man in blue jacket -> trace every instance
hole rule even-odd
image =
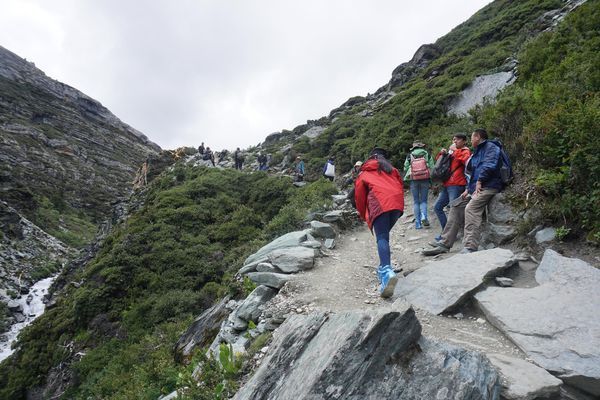
[[[442,233],[440,241],[430,243],[434,248],[423,251],[424,255],[435,255],[447,252],[453,246],[460,228],[464,225],[464,248],[460,253],[470,253],[478,250],[485,207],[490,202],[494,195],[503,189],[503,185],[500,175],[500,146],[498,142],[488,140],[488,133],[483,129],[476,129],[471,136],[471,140],[474,151],[466,166],[468,184],[466,189],[459,198],[452,202],[447,224]]]

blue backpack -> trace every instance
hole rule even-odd
[[[499,139],[495,139],[490,141],[497,145],[500,149],[500,158],[499,162],[500,174],[500,178],[502,182],[505,187],[511,184],[514,178],[512,166],[510,159],[508,155],[505,151],[502,144]]]

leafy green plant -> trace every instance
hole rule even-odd
[[[567,227],[563,226],[559,226],[561,227],[556,228],[556,238],[560,241],[562,242],[569,234],[571,231],[571,229]]]

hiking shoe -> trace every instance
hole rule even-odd
[[[382,298],[387,298],[393,295],[395,287],[397,283],[398,279],[396,275],[392,269],[388,264],[387,266],[381,267],[381,276],[382,276],[380,288],[380,294]],[[378,276],[380,272],[378,269]]]
[[[441,245],[443,246],[443,244],[439,241],[435,240],[437,241],[431,241],[427,243],[432,247],[437,247]]]
[[[474,249],[467,248],[466,247],[462,249],[459,253],[460,254],[469,254],[477,251],[478,250]]]
[[[426,219],[424,219],[421,221],[423,226],[428,227],[430,226],[430,224],[428,220]]]
[[[440,254],[449,252],[450,249],[444,245],[440,243],[438,243],[435,248],[424,250],[422,253],[423,255],[428,256],[432,256]]]

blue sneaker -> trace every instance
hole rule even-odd
[[[437,236],[433,239],[438,242],[442,240],[442,236],[440,235]]]
[[[395,287],[397,283],[398,279],[396,275],[390,265],[386,265],[378,268],[378,277],[380,277],[380,293],[381,297],[386,298],[390,297],[393,295]]]

